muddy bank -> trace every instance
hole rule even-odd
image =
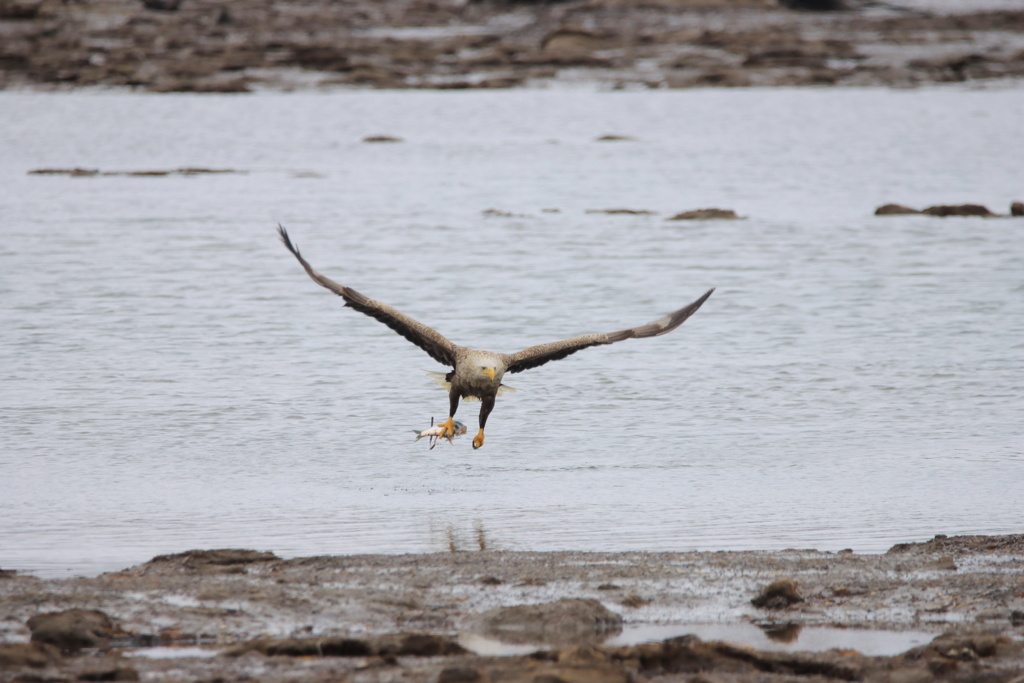
[[[128,2],[113,0],[0,0],[0,87],[122,86],[155,91],[244,92],[259,88],[285,89],[339,86],[377,88],[490,88],[584,82],[607,87],[648,87],[834,85],[909,86],[932,83],[979,81],[1024,76],[1024,9],[1010,4],[971,4],[974,10],[925,10],[907,0],[885,2],[766,0],[580,0],[541,2],[490,0],[408,0],[333,2],[326,0],[254,0],[230,5],[210,0]]]
[[[43,580],[7,571],[0,578],[0,680],[242,680],[566,681],[689,680],[698,673],[707,680],[762,681],[806,679],[1018,681],[1024,672],[1024,535],[997,537],[939,537],[922,544],[900,544],[882,556],[810,551],[693,553],[460,552],[430,555],[313,557],[285,560],[266,552],[239,550],[198,551],[158,557],[145,564],[92,578]],[[756,642],[738,627],[725,639],[696,625],[745,627],[762,639]],[[800,640],[813,631],[825,641]]]

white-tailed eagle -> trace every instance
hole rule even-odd
[[[345,305],[376,319],[428,353],[435,361],[454,368],[444,376],[449,386],[450,411],[447,421],[441,424],[440,439],[450,436],[454,430],[454,417],[461,398],[478,398],[482,403],[479,415],[479,432],[473,440],[474,449],[483,446],[485,423],[494,406],[505,373],[518,373],[570,355],[587,347],[615,343],[626,339],[659,336],[677,328],[702,306],[715,289],[710,289],[693,303],[648,324],[611,333],[582,335],[555,342],[537,345],[512,354],[495,353],[456,345],[436,331],[388,305],[370,298],[349,287],[341,285],[314,270],[291,241],[284,227],[278,226],[281,240],[315,282],[343,298]]]

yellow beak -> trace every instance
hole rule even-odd
[[[489,379],[493,381],[495,376],[495,369],[492,367],[486,367],[488,368],[483,368],[482,373],[488,377]]]

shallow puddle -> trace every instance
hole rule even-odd
[[[159,646],[155,647],[143,648],[133,651],[126,652],[126,656],[131,657],[143,657],[153,659],[168,659],[198,657],[204,658],[213,657],[218,654],[218,650],[195,646],[184,646],[180,647],[166,646]]]
[[[691,634],[705,640],[726,641],[769,651],[823,651],[836,648],[856,651],[868,656],[892,656],[929,642],[938,634],[921,631],[897,631],[824,627],[802,627],[792,624],[775,625],[763,627],[747,623],[729,624],[628,625],[601,644],[608,646],[628,646],[648,642],[655,642]],[[511,644],[474,633],[462,633],[458,640],[462,646],[479,655],[513,656],[527,654],[545,648],[542,644],[531,645]]]
[[[835,648],[855,650],[865,655],[878,656],[891,656],[929,642],[938,634],[921,631],[897,631],[824,627],[802,627],[793,624],[775,625],[763,627],[748,623],[731,624],[699,624],[626,627],[621,633],[606,641],[605,645],[632,645],[644,642],[658,641],[692,633],[703,640],[719,640],[733,642],[768,651],[822,651]]]

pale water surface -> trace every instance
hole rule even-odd
[[[1024,220],[872,216],[877,205],[981,202],[1000,211],[1024,195],[1024,89],[845,90],[374,92],[194,96],[105,93],[0,93],[0,566],[54,576],[119,569],[160,554],[200,547],[254,547],[286,556],[488,548],[533,550],[842,549],[881,553],[893,543],[946,534],[1024,532]],[[507,351],[576,334],[645,323],[718,287],[701,311],[672,335],[593,349],[506,380],[519,391],[498,400],[484,449],[474,453],[467,438],[429,450],[410,433],[446,413],[447,399],[424,373],[442,369],[420,350],[313,284],[275,238],[276,223],[285,224],[312,263],[326,274],[425,321],[459,343]],[[226,168],[245,173],[161,177],[28,175],[33,168],[77,166],[112,171]],[[743,221],[668,222],[674,212],[708,206],[733,208]],[[605,215],[588,209],[639,208],[657,215]],[[364,135],[401,136],[400,144],[366,144]],[[458,415],[475,431],[475,404],[464,404]],[[605,133],[634,139],[596,142]]]

